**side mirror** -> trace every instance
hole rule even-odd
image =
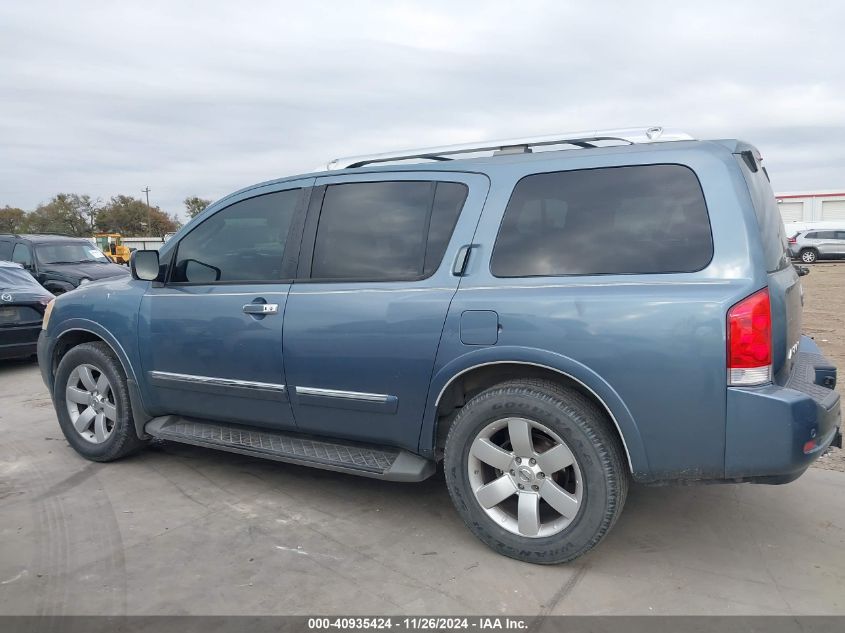
[[[130,261],[130,269],[132,277],[139,280],[152,281],[158,278],[159,274],[159,256],[158,251],[154,250],[144,251],[137,251],[131,252]]]

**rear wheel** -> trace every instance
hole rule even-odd
[[[815,263],[818,258],[818,253],[813,249],[804,249],[800,254],[801,260],[805,263]]]
[[[54,384],[54,401],[61,428],[68,441],[75,450],[87,459],[104,462],[114,460],[136,451],[146,443],[136,435],[126,382],[122,368],[106,344],[93,342],[79,345],[70,350],[62,359],[57,369]]]
[[[611,528],[620,514],[627,493],[628,475],[622,451],[606,417],[593,403],[578,392],[542,380],[518,380],[493,387],[472,398],[457,415],[447,438],[444,460],[447,484],[455,506],[470,530],[481,540],[500,553],[524,561],[547,564],[571,561],[595,546]]]

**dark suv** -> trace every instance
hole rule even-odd
[[[111,461],[138,449],[151,437],[389,480],[416,481],[431,476],[440,462],[457,511],[478,538],[505,555],[539,564],[570,561],[596,545],[619,517],[630,482],[788,482],[799,476],[830,444],[842,444],[835,370],[801,329],[802,289],[787,252],[783,224],[757,149],[737,140],[706,141],[654,128],[523,139],[338,160],[321,172],[258,184],[219,200],[156,251],[133,253],[132,277],[90,284],[51,303],[39,343],[39,363],[68,443],[89,460]]]
[[[59,295],[91,281],[112,277],[128,276],[128,269],[112,263],[90,240],[62,235],[10,234],[0,234],[0,261],[12,261],[21,265],[31,273],[41,285],[55,295]]]

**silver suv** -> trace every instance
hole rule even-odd
[[[841,229],[809,230],[800,231],[789,239],[789,247],[790,255],[794,258],[799,258],[805,263],[813,263],[820,259],[832,259],[845,257],[845,228]]]

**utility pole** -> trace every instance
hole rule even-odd
[[[151,215],[151,209],[149,199],[149,195],[150,189],[148,185],[141,191],[146,194],[146,202],[148,210],[147,224],[148,236],[152,236]]]

